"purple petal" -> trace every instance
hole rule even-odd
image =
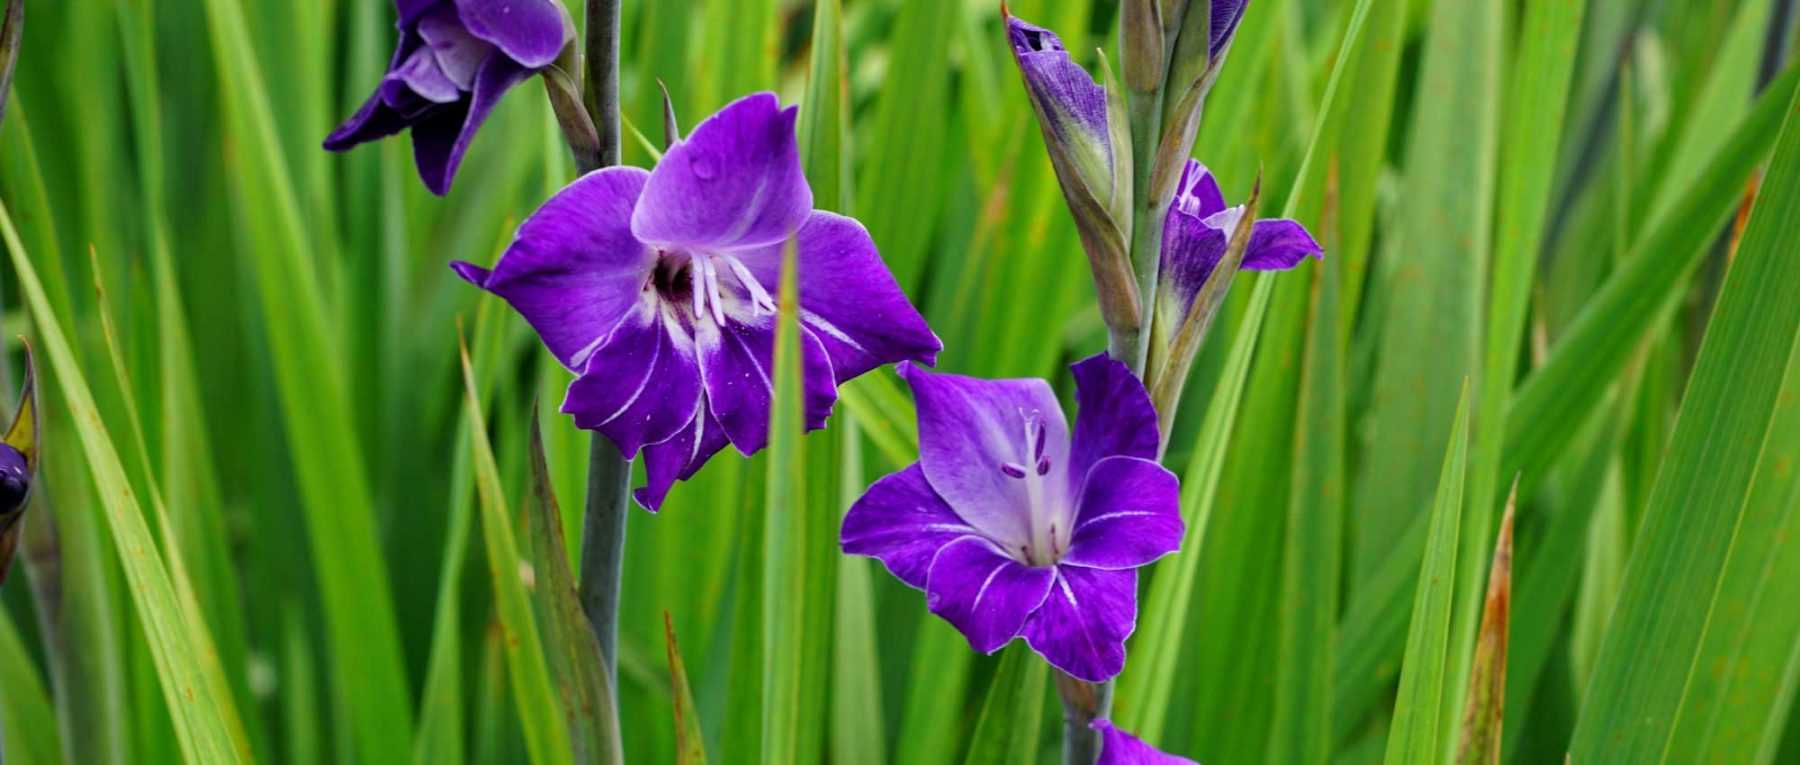
[[[1293,267],[1310,255],[1323,258],[1322,249],[1302,224],[1286,219],[1262,219],[1255,221],[1241,268],[1249,270],[1285,270]]]
[[[942,345],[891,275],[864,226],[854,219],[826,211],[813,211],[795,236],[796,265],[802,321],[824,344],[840,384],[875,367],[908,359],[933,364]],[[742,252],[742,260],[750,271],[772,294],[779,283],[781,255],[785,242],[759,250]]]
[[[559,361],[577,373],[588,368],[588,357],[638,301],[655,263],[655,254],[631,235],[628,218],[649,173],[639,168],[613,167],[590,173],[564,187],[527,218],[491,273],[465,263],[452,264],[465,279],[506,299],[532,326]]]
[[[396,0],[396,4],[398,16],[398,25],[402,28],[410,27],[427,12],[440,4],[443,0]],[[443,3],[446,7],[449,3]]]
[[[1102,459],[1116,455],[1155,459],[1160,441],[1156,411],[1145,387],[1126,365],[1103,354],[1099,354],[1073,365],[1072,370],[1076,383],[1077,412],[1069,466],[1069,478],[1078,484],[1086,479],[1091,468]]]
[[[717,417],[732,445],[747,456],[761,450],[767,443],[774,388],[773,384],[774,316],[764,315],[756,318],[727,316],[724,328],[718,328],[709,317],[702,320],[699,348],[710,411]],[[801,331],[801,340],[806,423],[808,429],[822,428],[836,400],[836,389],[830,360],[824,348],[811,332]]]
[[[1179,481],[1173,473],[1147,458],[1116,456],[1098,461],[1087,475],[1070,547],[1060,563],[1099,569],[1118,570],[1142,566],[1179,549],[1185,527],[1179,511]]]
[[[461,99],[464,92],[440,68],[435,57],[428,48],[421,47],[412,52],[402,64],[386,75],[382,84],[384,97],[392,105],[404,96],[393,89],[402,87],[421,98],[437,104],[452,103]]]
[[[1203,220],[1225,209],[1226,205],[1220,187],[1210,170],[1197,160],[1189,159],[1184,166],[1172,207]]]
[[[1132,735],[1114,726],[1109,720],[1097,719],[1090,724],[1091,728],[1101,734],[1102,745],[1096,765],[1197,765],[1193,760],[1161,752]]]
[[[758,93],[739,99],[698,125],[691,135],[670,148],[655,168],[632,220],[632,229],[641,240],[674,249],[722,250],[764,246],[783,242],[803,225],[812,209],[812,195],[801,169],[795,133],[796,108],[782,109],[773,93]]]
[[[493,45],[471,34],[459,20],[453,9],[446,7],[419,17],[417,31],[427,47],[420,50],[431,57],[441,73],[461,90],[471,90],[480,66],[494,50]]]
[[[996,551],[990,542],[977,536],[965,536],[941,548],[931,564],[927,584],[928,608],[963,632],[974,650],[990,654],[1019,634],[1021,627],[1045,599],[1055,575],[1054,567],[1028,567]]]
[[[471,96],[468,100],[444,106],[425,117],[414,125],[412,133],[416,165],[428,190],[440,196],[445,194],[473,136],[506,90],[530,76],[531,72],[501,56],[491,56],[477,74]]]
[[[846,513],[839,540],[845,553],[877,557],[900,580],[915,588],[925,589],[932,562],[940,549],[961,537],[976,534],[931,488],[918,463],[876,481]]]
[[[715,454],[726,446],[727,440],[717,420],[701,407],[691,422],[673,438],[644,448],[643,455],[647,484],[633,491],[635,501],[650,512],[656,512],[661,506],[674,482],[690,478]]]
[[[1049,596],[1025,624],[1023,633],[1031,647],[1051,664],[1078,679],[1098,683],[1114,677],[1122,670],[1125,660],[1125,640],[1135,628],[1137,574],[1135,569],[1110,571],[1059,564],[1057,578]]]
[[[555,0],[455,0],[455,5],[463,25],[474,35],[498,47],[517,64],[527,69],[540,69],[552,63],[573,35],[572,25],[562,8]]]
[[[561,411],[572,415],[578,428],[598,431],[609,437],[627,458],[634,457],[643,446],[670,439],[692,421],[701,401],[701,380],[693,342],[667,305],[653,299],[642,301],[611,333],[606,343],[590,355],[584,373],[571,384]]]
[[[916,401],[921,467],[933,489],[963,518],[989,538],[1013,550],[1031,543],[1029,512],[1034,503],[1027,493],[1027,482],[1006,473],[1005,466],[1036,466],[1040,457],[1049,459],[1051,471],[1068,471],[1069,433],[1057,399],[1047,383],[1038,379],[988,380],[931,372],[905,362],[898,371],[911,387]],[[1027,438],[1027,426],[1034,419],[1044,430],[1044,448],[1039,455],[1034,438]],[[1066,486],[1066,481],[1057,476],[1044,485],[1054,488]],[[1039,500],[1052,507],[1066,498],[1050,497]]]
[[[1212,58],[1216,59],[1220,53],[1230,42],[1250,0],[1212,0],[1211,12],[1209,53]]]
[[[1205,218],[1172,208],[1166,217],[1162,244],[1159,283],[1163,292],[1159,301],[1159,311],[1170,310],[1175,321],[1186,314],[1188,308],[1227,251],[1229,233],[1211,223],[1230,215],[1229,210]]]
[[[393,135],[408,127],[409,123],[403,116],[386,104],[379,88],[364,103],[358,111],[333,131],[323,142],[323,148],[330,151],[339,152],[345,151],[359,144]]]

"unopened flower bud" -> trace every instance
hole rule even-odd
[[[1110,80],[1105,89],[1071,59],[1060,38],[1048,30],[1011,16],[1007,18],[1008,38],[1035,112],[1038,116],[1048,153],[1092,266],[1103,317],[1112,330],[1135,332],[1143,320],[1127,254],[1131,199],[1131,150],[1121,95]]]
[[[1124,82],[1133,92],[1148,93],[1155,91],[1162,83],[1166,71],[1168,38],[1165,32],[1160,0],[1124,0],[1121,7],[1120,29]]]

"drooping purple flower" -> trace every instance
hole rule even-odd
[[[796,109],[782,109],[773,93],[740,98],[700,124],[688,138],[671,146],[653,171],[617,166],[589,173],[557,193],[527,219],[492,271],[459,261],[451,265],[464,279],[506,299],[532,326],[555,356],[577,375],[561,408],[581,427],[603,433],[629,458],[642,451],[649,483],[634,494],[644,508],[657,509],[675,480],[688,478],[728,442],[748,456],[767,444],[776,301],[783,250],[791,237],[795,250],[807,427],[822,427],[836,400],[836,385],[878,366],[907,359],[932,363],[941,344],[891,276],[865,228],[852,218],[812,209],[812,194],[801,171],[795,134]]]
[[[505,91],[552,63],[575,34],[567,12],[556,0],[397,0],[399,41],[386,74],[366,103],[323,142],[327,150],[340,151],[411,128],[416,164],[425,186],[436,195],[445,194],[475,132]]]
[[[1123,363],[1097,355],[1073,366],[1079,411],[1073,438],[1048,383],[1036,379],[986,380],[929,372],[905,363],[899,368],[917,400],[920,461],[873,484],[848,512],[840,534],[844,551],[878,558],[901,581],[926,592],[929,609],[959,628],[976,651],[991,653],[1019,635],[1051,664],[1079,679],[1100,683],[1122,671],[1126,639],[1135,628],[1137,568],[1178,549],[1183,532],[1177,477],[1153,461],[1159,442],[1156,416],[1147,392]]]
[[[1164,224],[1161,252],[1161,294],[1158,301],[1159,321],[1171,322],[1164,326],[1176,327],[1210,275],[1226,253],[1231,238],[1246,211],[1244,206],[1227,207],[1220,188],[1211,173],[1199,161],[1187,160]],[[1283,270],[1292,268],[1308,256],[1323,258],[1322,249],[1302,225],[1290,219],[1262,219],[1254,221],[1240,268],[1246,270]]]
[[[1195,761],[1187,758],[1168,754],[1156,749],[1131,734],[1120,729],[1106,719],[1097,719],[1089,726],[1101,734],[1102,745],[1096,765],[1196,765]]]

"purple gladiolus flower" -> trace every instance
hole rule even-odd
[[[1147,744],[1136,737],[1114,726],[1110,721],[1101,719],[1093,721],[1090,727],[1101,733],[1102,745],[1096,765],[1196,765],[1194,760],[1162,752]]]
[[[574,35],[573,23],[557,0],[397,0],[399,41],[386,75],[364,105],[323,142],[327,150],[340,151],[411,128],[417,168],[426,187],[437,195],[445,194],[473,136],[505,91],[552,63]]]
[[[1042,380],[985,380],[929,372],[905,363],[899,368],[917,400],[920,461],[873,484],[848,512],[840,535],[844,551],[879,558],[901,581],[926,592],[929,609],[958,627],[976,651],[991,653],[1019,635],[1051,664],[1079,679],[1100,683],[1120,673],[1125,661],[1125,640],[1135,627],[1137,568],[1178,549],[1183,533],[1177,477],[1153,461],[1159,442],[1156,416],[1147,392],[1123,363],[1097,355],[1073,366],[1079,411],[1072,439],[1051,387]]]
[[[1162,318],[1176,327],[1218,263],[1226,254],[1230,239],[1245,212],[1244,206],[1226,207],[1220,188],[1213,176],[1200,162],[1188,159],[1164,224],[1161,261],[1163,293],[1159,301],[1159,310],[1171,312]],[[1263,219],[1254,221],[1240,268],[1246,270],[1289,270],[1310,255],[1322,259],[1323,251],[1301,223],[1287,219]]]
[[[942,345],[890,275],[865,228],[852,218],[812,209],[812,194],[801,171],[795,134],[796,109],[782,109],[773,93],[740,98],[697,126],[690,137],[671,146],[654,171],[615,166],[590,173],[561,190],[527,219],[492,271],[459,261],[451,266],[466,280],[507,300],[531,324],[554,355],[577,375],[561,408],[580,427],[605,433],[627,457],[643,452],[649,484],[634,493],[646,509],[657,509],[674,481],[688,478],[728,443],[748,456],[767,444],[776,301],[783,250],[791,239],[795,248],[807,427],[822,427],[836,400],[836,385],[878,366],[907,359],[931,364]]]

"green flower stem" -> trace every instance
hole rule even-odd
[[[1094,720],[1105,717],[1109,712],[1113,694],[1113,682],[1093,684],[1072,677],[1058,669],[1053,668],[1055,683],[1064,708],[1063,765],[1093,765],[1097,761],[1101,747],[1100,735],[1090,727]]]
[[[579,593],[583,609],[598,641],[605,669],[612,682],[608,687],[616,687],[617,644],[617,620],[628,507],[627,501],[631,470],[630,463],[610,440],[595,432],[591,442],[585,522],[582,538]]]
[[[617,687],[617,624],[631,469],[630,462],[605,435],[592,433],[584,529],[582,537],[579,588],[583,609],[598,641],[613,694]],[[598,153],[594,157],[595,167],[581,167],[582,172],[617,164],[621,157],[618,70],[620,26],[620,0],[588,0],[586,7],[586,51],[583,100],[598,136]],[[610,708],[617,711],[616,697]]]

